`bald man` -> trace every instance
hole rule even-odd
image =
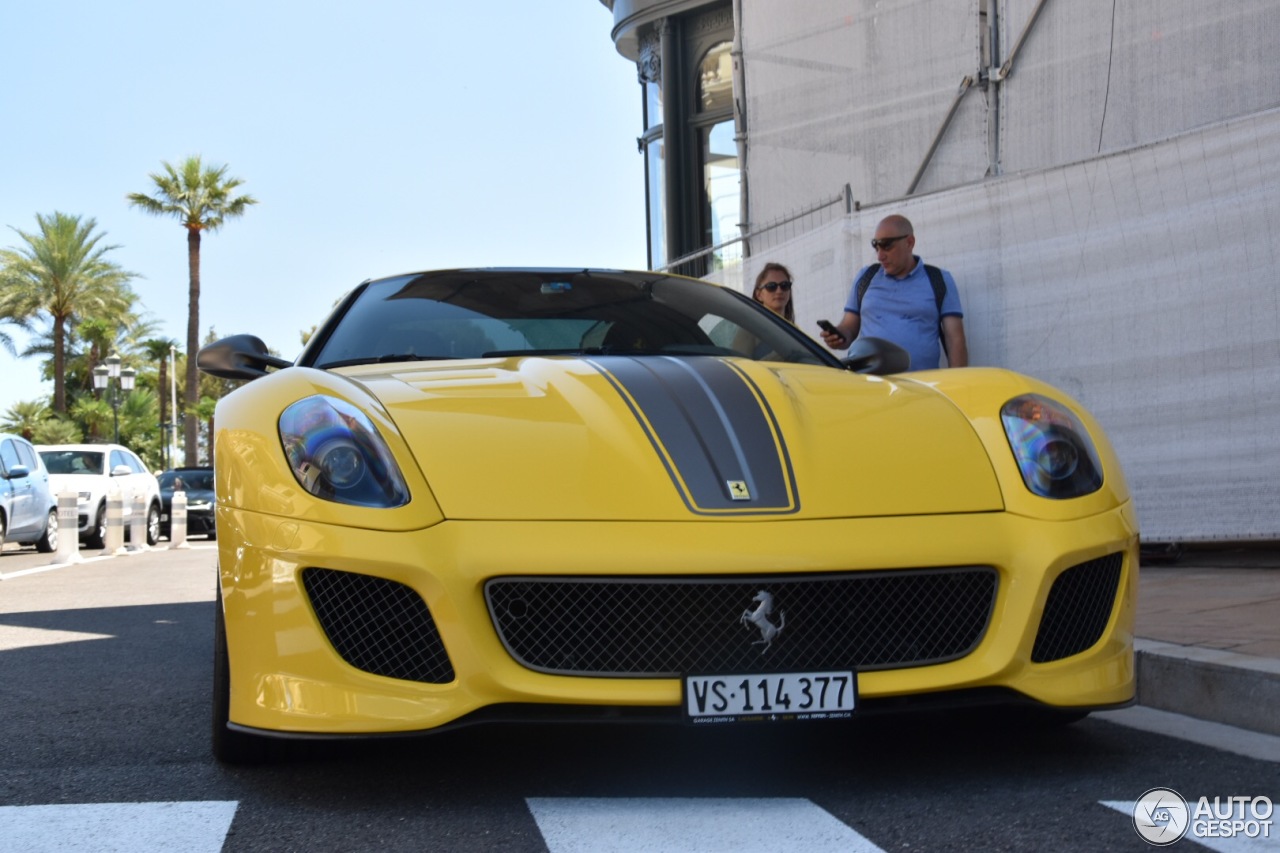
[[[949,272],[934,267],[934,274],[945,287],[940,309],[928,268],[914,252],[915,242],[912,224],[906,217],[896,214],[885,217],[877,227],[872,245],[877,253],[878,265],[864,293],[859,295],[858,283],[872,267],[864,267],[855,278],[841,321],[834,332],[824,331],[821,338],[831,349],[846,349],[860,334],[887,339],[906,349],[911,357],[911,371],[938,368],[944,344],[949,367],[963,367],[969,364],[960,298],[954,279]]]

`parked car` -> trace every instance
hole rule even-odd
[[[122,499],[125,534],[128,539],[135,500],[141,496],[146,514],[146,544],[155,545],[159,539],[161,506],[157,479],[131,450],[117,444],[69,444],[65,445],[40,445],[36,448],[48,471],[55,495],[69,490],[78,494],[78,531],[80,540],[91,548],[102,548],[105,542],[107,496],[119,492]]]
[[[161,502],[160,536],[171,539],[171,521],[172,503],[174,492],[180,490],[185,492],[187,503],[187,522],[186,527],[188,535],[204,535],[211,540],[216,538],[214,511],[215,500],[213,467],[180,467],[162,472],[158,477]]]
[[[49,474],[32,444],[16,434],[0,433],[0,546],[7,541],[35,545],[40,552],[52,552],[57,548],[59,529],[56,495],[51,486]]]
[[[212,376],[249,381],[219,401],[215,414],[220,568],[214,622],[214,754],[227,762],[269,759],[287,741],[413,733],[502,720],[627,720],[751,726],[965,705],[1059,723],[1134,700],[1133,600],[1138,577],[1138,526],[1121,465],[1095,418],[1063,392],[1028,376],[990,367],[906,372],[910,357],[888,342],[861,338],[844,360],[733,288],[660,273],[605,270],[470,269],[409,274],[361,283],[318,329],[295,364],[271,355],[260,338],[239,334],[204,347],[197,364]]]

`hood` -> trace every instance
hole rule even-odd
[[[1003,505],[988,455],[966,418],[941,394],[920,383],[895,377],[870,377],[830,368],[732,359],[602,356],[581,359],[533,358],[433,364],[392,371],[372,366],[341,371],[379,398],[399,428],[447,519],[625,520],[686,520],[696,516],[836,518],[994,511]]]
[[[49,480],[51,485],[76,491],[93,491],[102,489],[110,480],[105,474],[49,474]]]

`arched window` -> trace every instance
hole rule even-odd
[[[732,51],[733,23],[731,6],[724,2],[689,15],[665,18],[650,27],[642,38],[638,66],[643,93],[645,131],[639,142],[646,158],[646,172],[650,266],[662,267],[672,260],[733,239],[739,235],[741,181],[734,124],[733,60]],[[686,274],[702,275],[721,266],[726,260],[742,257],[738,243],[675,270]]]
[[[700,215],[704,246],[720,245],[739,235],[740,207],[740,172],[733,114],[733,75],[731,41],[720,41],[706,51],[698,65],[697,114],[694,119],[699,155],[699,178],[704,197]],[[704,272],[720,268],[726,260],[741,259],[740,244],[733,244],[710,255]]]

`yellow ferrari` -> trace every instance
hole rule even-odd
[[[490,720],[668,720],[687,725],[742,725],[849,719],[876,712],[957,706],[1019,708],[1062,721],[1133,702],[1135,686],[1132,634],[1139,536],[1131,498],[1113,449],[1092,416],[1059,390],[1011,371],[980,368],[903,373],[905,355],[886,341],[861,341],[844,361],[731,288],[659,273],[605,270],[465,269],[366,280],[342,301],[294,363],[272,356],[256,336],[234,335],[201,350],[199,366],[216,377],[250,380],[217,406],[215,454],[219,580],[215,632],[214,753],[232,763],[270,758],[281,740],[418,733]]]

